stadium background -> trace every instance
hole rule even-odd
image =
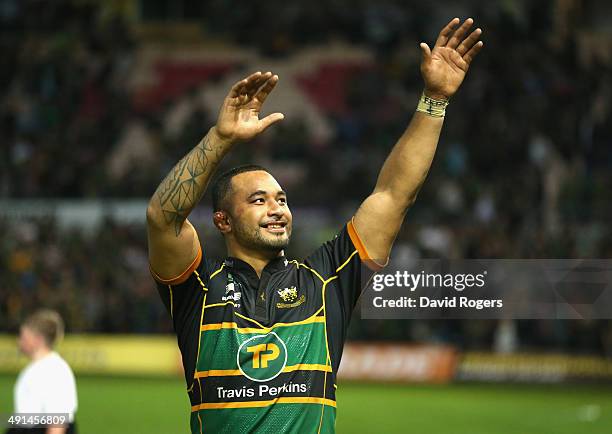
[[[285,112],[286,119],[252,143],[238,148],[223,165],[251,162],[267,165],[288,192],[296,225],[288,256],[300,257],[338,231],[372,187],[384,157],[409,120],[421,90],[418,42],[434,40],[439,28],[452,16],[473,17],[484,30],[485,47],[449,108],[438,153],[428,179],[408,217],[394,249],[394,258],[612,258],[610,187],[612,183],[612,7],[604,1],[542,0],[405,2],[401,1],[174,1],[0,0],[0,333],[0,413],[11,412],[15,374],[25,361],[16,354],[14,335],[23,316],[41,305],[56,308],[66,319],[69,336],[60,349],[75,368],[80,396],[79,419],[83,433],[173,433],[187,430],[188,405],[168,319],[148,273],[144,219],[145,202],[172,165],[198,141],[214,121],[218,105],[232,82],[254,70],[274,70],[282,79],[265,109]],[[339,387],[338,432],[535,433],[602,433],[612,431],[612,322],[555,320],[365,321],[355,314]],[[211,256],[224,254],[221,239],[211,227],[208,195],[192,217]],[[376,370],[386,372],[386,378],[371,377]]]

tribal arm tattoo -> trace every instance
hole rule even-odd
[[[165,225],[173,227],[176,237],[180,235],[183,224],[192,210],[202,197],[214,170],[227,151],[229,147],[215,139],[213,134],[209,131],[202,141],[175,165],[158,187],[150,203],[153,207],[159,207],[157,214],[162,217]]]

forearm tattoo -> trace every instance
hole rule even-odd
[[[207,135],[199,144],[176,164],[159,186],[155,194],[158,199],[163,216],[166,223],[173,226],[178,238],[183,224],[189,214],[203,195],[209,178],[219,160],[219,150],[213,150]]]

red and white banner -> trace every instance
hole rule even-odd
[[[458,359],[456,350],[452,347],[427,345],[423,346],[373,343],[346,343],[339,371],[339,378],[343,380],[403,382],[419,382],[442,383],[449,382],[454,376]]]

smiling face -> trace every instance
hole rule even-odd
[[[292,228],[292,216],[288,206],[286,194],[275,179],[267,172],[260,170],[241,173],[233,177],[231,181],[231,188],[227,202],[230,226],[227,231],[221,231],[233,237],[236,243],[245,248],[252,250],[262,250],[276,254],[288,246]]]

